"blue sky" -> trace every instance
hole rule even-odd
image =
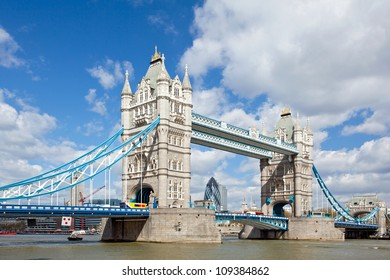
[[[331,190],[341,202],[348,201],[353,195],[374,194],[390,204],[390,116],[387,111],[390,106],[389,90],[390,86],[390,23],[388,19],[390,5],[388,1],[202,1],[151,0],[77,1],[19,1],[0,1],[0,174],[0,185],[32,176],[69,160],[101,142],[120,127],[120,93],[123,86],[125,70],[129,70],[133,92],[146,71],[155,46],[165,55],[167,69],[172,78],[177,74],[182,79],[184,66],[188,64],[193,91],[194,111],[198,113],[246,128],[264,126],[270,135],[284,106],[290,107],[294,115],[304,124],[309,120],[315,135],[314,163]],[[201,200],[207,180],[213,176],[228,189],[229,209],[238,209],[243,198],[259,202],[259,169],[257,160],[192,145],[192,197]],[[118,177],[111,196],[120,198],[120,182]]]

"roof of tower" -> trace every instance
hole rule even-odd
[[[150,64],[151,64],[157,60],[158,60],[160,59],[161,61],[161,56],[159,52],[158,54],[157,47],[156,45],[155,47],[155,52],[153,56],[152,55],[151,60]]]
[[[188,67],[186,63],[185,68],[185,74],[183,79],[182,88],[185,89],[192,89],[192,88],[188,74]]]
[[[130,85],[128,78],[129,75],[127,70],[126,69],[125,78],[125,82],[122,90],[122,94],[130,94],[132,93]]]
[[[285,107],[281,113],[281,117],[289,115],[291,115],[291,113],[290,108],[286,107],[286,109]]]
[[[292,115],[289,108],[285,108],[281,113],[281,117],[278,122],[276,126],[276,129],[280,128],[284,128],[286,130],[287,138],[285,141],[292,141],[293,133],[295,125]]]
[[[167,79],[171,79],[165,67],[165,59],[164,55],[160,55],[157,50],[157,47],[155,47],[155,51],[154,55],[153,55],[148,69],[146,75],[145,73],[144,79],[149,79],[150,81],[150,85],[152,88],[156,88],[157,84],[157,80],[160,74],[161,74],[165,75]]]

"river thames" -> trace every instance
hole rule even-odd
[[[101,242],[99,235],[85,235],[82,241],[74,242],[68,241],[66,235],[14,235],[12,236],[0,236],[0,260],[7,260],[390,260],[390,240],[375,240],[357,239],[334,242],[318,241],[274,240],[242,240],[232,237],[224,238],[222,244],[177,244],[130,242],[111,243]]]

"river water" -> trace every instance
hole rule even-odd
[[[235,238],[224,238],[222,244],[176,244],[154,243],[128,242],[113,243],[101,242],[99,235],[85,235],[82,241],[74,242],[68,241],[66,235],[14,235],[12,236],[0,236],[0,260],[390,260],[390,240],[349,240],[334,242],[323,241],[269,240],[242,240]]]

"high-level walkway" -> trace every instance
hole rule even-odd
[[[196,113],[192,113],[192,135],[191,142],[196,144],[247,156],[260,159],[261,158],[272,158],[273,152],[286,155],[294,155],[298,153],[296,145],[280,141],[279,139],[263,135],[256,130],[248,130],[229,124],[225,122],[216,120],[200,115]]]

